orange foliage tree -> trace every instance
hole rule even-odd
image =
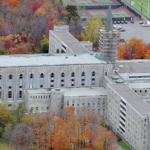
[[[74,107],[69,106],[71,107],[67,107],[61,111],[60,116],[61,117],[55,117],[55,112],[51,111],[49,111],[46,113],[40,116],[39,118],[34,124],[31,128],[32,128],[33,138],[33,144],[39,148],[60,150],[61,149],[66,150],[71,148],[80,147],[93,147],[97,150],[101,149],[102,150],[106,147],[109,150],[113,149],[112,144],[115,140],[114,135],[109,131],[101,126],[99,125],[104,122],[102,118],[98,116],[94,116],[92,112],[88,111],[85,110],[83,114],[79,117],[75,116],[74,113]]]
[[[141,39],[133,38],[132,39],[128,41],[127,40],[125,44],[120,44],[118,47],[118,58],[119,60],[126,59],[146,59],[150,58],[150,53],[149,51],[150,47],[148,44],[146,47],[146,45]]]

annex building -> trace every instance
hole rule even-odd
[[[20,105],[25,106],[30,112],[37,113],[45,112],[50,109],[55,111],[58,114],[62,107],[73,106],[75,107],[75,113],[80,116],[86,110],[91,110],[94,114],[103,116],[107,124],[128,143],[133,150],[150,150],[150,60],[128,60],[116,61],[117,53],[118,32],[112,26],[111,10],[110,6],[106,23],[106,29],[100,30],[100,53],[92,53],[92,43],[88,42],[80,42],[70,34],[68,26],[55,26],[54,30],[50,30],[49,47],[49,54],[19,55],[0,56],[0,102],[7,101],[9,109],[14,109]]]

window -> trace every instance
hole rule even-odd
[[[47,107],[47,110],[49,110],[49,107]]]
[[[85,100],[83,100],[82,104],[84,107],[85,103]]]
[[[19,98],[22,98],[22,91],[19,91]]]
[[[100,105],[101,100],[102,99],[98,98],[98,105]]]
[[[13,87],[12,86],[12,80],[13,76],[11,75],[9,75],[9,88]]]
[[[8,104],[8,107],[12,107],[12,104]]]
[[[147,93],[147,90],[145,90],[145,93]]]
[[[54,87],[54,73],[51,73],[50,78],[50,87]]]
[[[75,74],[74,71],[71,75],[71,86],[75,86]]]
[[[19,79],[19,98],[22,98],[22,93],[23,81],[23,76],[24,75],[20,74]]]
[[[95,113],[95,109],[93,109],[93,113]]]
[[[64,73],[61,73],[61,85],[63,88],[64,84],[64,75],[65,77]]]
[[[44,76],[43,72],[40,76],[40,87],[42,88],[44,84]]]
[[[105,76],[107,76],[107,72],[105,72]]]
[[[12,98],[12,91],[8,91],[8,98]]]
[[[38,110],[38,107],[36,107],[36,110]]]
[[[31,74],[30,77],[29,88],[33,88],[33,74]]]
[[[69,106],[69,101],[67,101],[67,106]]]
[[[98,109],[98,114],[100,114],[100,109]]]
[[[72,106],[74,106],[74,101],[72,101]]]
[[[93,70],[92,74],[91,83],[91,85],[95,85],[95,72]]]
[[[104,105],[106,101],[104,97],[103,99],[103,103]]]
[[[140,93],[142,93],[142,90],[140,90]]]
[[[84,86],[85,84],[85,72],[82,72],[81,77],[81,85]]]
[[[95,105],[95,100],[93,100],[93,105]]]
[[[105,109],[103,109],[103,116],[105,113]]]
[[[88,106],[90,106],[90,100],[88,100]]]
[[[81,105],[80,104],[80,100],[77,101],[77,106]]]

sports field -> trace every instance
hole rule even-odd
[[[150,0],[123,0],[125,1],[131,5],[133,7],[143,14],[149,17],[150,17],[150,10],[148,15],[148,1],[149,3],[149,11],[150,9]]]

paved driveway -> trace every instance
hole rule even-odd
[[[142,39],[144,43],[145,42],[146,44],[150,43],[150,28],[148,27],[143,27],[138,23],[141,21],[137,21],[133,24],[132,25],[129,21],[128,24],[120,24],[120,26],[124,28],[125,30],[126,28],[126,32],[121,32],[121,39],[128,40],[129,40],[133,37],[135,37],[139,39]]]

